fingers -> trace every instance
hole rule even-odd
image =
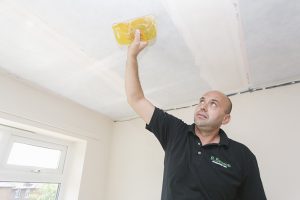
[[[140,30],[136,29],[138,30],[135,30],[135,32],[134,37],[135,35],[133,42],[128,47],[128,56],[132,56],[137,57],[137,56],[140,52],[141,51],[146,47],[148,43],[144,41],[140,41]]]
[[[139,50],[140,50],[144,49],[147,45],[149,43],[140,40],[141,34],[139,29],[136,29],[135,32],[135,36],[134,41],[137,45],[138,42],[139,46]]]
[[[135,34],[134,41],[135,43],[139,43],[140,41],[140,31],[138,28],[136,31],[135,29]]]

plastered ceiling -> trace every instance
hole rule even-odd
[[[101,113],[115,120],[123,120],[136,116],[127,103],[124,88],[124,72],[127,48],[119,46],[116,42],[111,27],[114,23],[150,14],[154,15],[157,25],[157,38],[142,53],[139,58],[140,64],[140,78],[146,95],[155,105],[165,109],[191,105],[197,102],[200,95],[208,89],[218,89],[228,94],[245,90],[249,88],[262,87],[283,82],[298,80],[300,76],[300,60],[298,56],[300,52],[300,1],[294,0],[267,0],[263,1],[243,0],[202,0],[198,1],[188,0],[155,0],[147,1],[129,0],[125,1],[117,0],[106,1],[92,0],[74,0],[70,1],[48,0],[14,0],[6,1],[0,0],[0,70],[5,73],[20,78],[45,90],[70,99],[86,107]]]

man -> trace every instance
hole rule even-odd
[[[165,152],[163,184],[161,200],[265,200],[266,198],[260,176],[256,159],[253,153],[244,145],[230,139],[220,127],[230,121],[230,114],[232,106],[230,99],[225,95],[218,91],[211,91],[206,93],[200,98],[199,103],[194,112],[194,124],[188,125],[181,120],[157,108],[149,101],[145,97],[139,80],[137,56],[146,47],[147,43],[140,41],[140,33],[137,29],[135,33],[135,39],[128,49],[125,77],[125,84],[127,99],[129,104],[142,119],[147,123],[146,128],[154,133],[161,144]]]

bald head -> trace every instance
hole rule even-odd
[[[230,114],[232,109],[232,103],[229,97],[227,96],[223,93],[219,91],[215,90],[211,91],[210,91],[204,94],[203,96],[210,94],[216,95],[220,100],[221,101],[223,102],[225,106],[224,105],[224,110],[225,114]]]

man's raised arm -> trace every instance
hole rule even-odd
[[[138,64],[137,57],[140,52],[147,46],[147,42],[144,42],[140,41],[140,31],[136,29],[135,34],[135,38],[131,45],[128,47],[126,67],[125,74],[125,85],[127,100],[129,104],[140,117],[148,124],[149,124],[153,114],[155,108],[153,104],[145,98],[142,87],[141,86],[139,78],[138,69]]]

